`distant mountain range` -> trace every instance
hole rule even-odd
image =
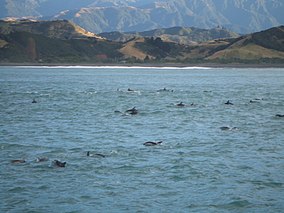
[[[121,32],[138,31],[147,31],[159,28],[179,27],[193,27],[207,29],[215,28],[218,26],[224,27],[232,31],[244,34],[259,31],[284,24],[284,4],[283,0],[62,0],[58,1],[52,0],[0,0],[0,18],[15,17],[20,18],[27,17],[46,20],[65,19],[70,20],[87,30],[91,32],[97,33],[117,31]]]
[[[264,31],[235,37],[213,39],[202,42],[192,42],[188,44],[180,43],[176,41],[172,41],[170,36],[177,36],[206,37],[215,35],[210,30],[206,30],[187,28],[175,28],[163,29],[142,33],[138,36],[124,42],[111,41],[88,31],[68,21],[40,21],[22,20],[20,21],[0,21],[0,64],[12,64],[16,63],[23,64],[96,64],[100,63],[115,64],[130,64],[134,63],[153,64],[162,64],[169,63],[178,64],[215,63],[219,64],[230,63],[269,64],[275,63],[280,64],[284,64],[284,26],[275,27]],[[212,30],[218,34],[218,30]],[[142,36],[146,34],[150,36]],[[168,35],[165,40],[165,35]]]

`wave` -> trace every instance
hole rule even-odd
[[[79,65],[69,66],[54,66],[50,65],[52,66],[15,66],[13,67],[19,68],[23,68],[23,69],[27,68],[32,69],[40,68],[47,69],[59,69],[57,68],[64,69],[147,69],[168,70],[173,69],[173,70],[177,69],[188,70],[203,70],[216,69],[212,67],[193,66],[192,67],[170,66],[126,66],[128,65],[122,66],[83,66]]]

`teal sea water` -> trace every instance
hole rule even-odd
[[[165,68],[57,67],[0,67],[0,212],[192,212],[283,212],[284,206],[284,118],[274,116],[284,113],[284,69],[239,69],[225,68],[221,69],[185,68],[181,69]],[[65,168],[54,167],[52,160],[67,161]],[[145,141],[164,141],[159,146],[143,146]],[[132,115],[123,112],[134,107],[138,110],[138,114]],[[106,156],[86,156],[87,150],[92,154],[99,153]],[[47,157],[48,161],[36,162],[37,157]],[[11,163],[17,159],[25,159],[26,163]],[[185,103],[185,107],[176,107],[181,102]],[[224,105],[229,99],[234,105]],[[38,103],[31,103],[34,98]]]

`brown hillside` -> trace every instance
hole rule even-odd
[[[146,57],[148,55],[135,47],[135,44],[140,42],[141,43],[145,41],[144,38],[139,38],[134,40],[133,40],[126,43],[124,45],[119,51],[126,56],[125,57],[125,58],[129,58],[133,57],[140,60],[144,60]]]
[[[90,38],[103,39],[103,38],[93,33],[87,31],[77,25],[76,25],[69,21],[64,20],[48,21],[21,20],[13,20],[11,21],[0,21],[0,32],[4,34],[8,34],[13,31],[23,32],[27,32],[46,36],[50,38],[68,39],[81,38]]]

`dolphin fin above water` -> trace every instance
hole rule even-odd
[[[161,144],[163,141],[153,142],[154,141],[149,141],[142,144],[145,146],[153,146]]]

